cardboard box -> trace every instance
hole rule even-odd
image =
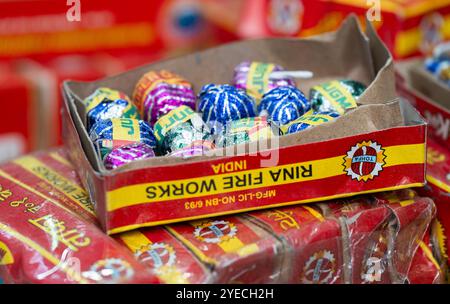
[[[423,66],[423,59],[412,59],[396,63],[397,79],[397,86],[399,95],[412,104],[418,109],[428,122],[429,131],[429,135],[448,149],[450,149],[450,89],[444,84],[434,77],[431,73],[427,72]]]
[[[429,54],[433,47],[440,42],[450,40],[450,0],[384,0],[378,1],[356,0],[249,0],[236,9],[238,13],[230,16],[226,15],[215,22],[223,27],[233,29],[242,38],[256,38],[276,36],[291,36],[308,37],[336,30],[349,14],[356,14],[362,22],[367,16],[373,23],[378,33],[396,59],[405,58],[422,54]]]
[[[423,120],[410,105],[396,100],[392,59],[370,26],[366,37],[361,31],[355,18],[350,18],[338,32],[309,39],[274,39],[245,41],[231,44],[190,55],[145,66],[117,76],[90,83],[68,81],[63,84],[65,103],[62,111],[64,128],[65,143],[95,206],[96,212],[105,230],[111,234],[144,227],[285,205],[290,205],[364,193],[424,185],[424,175],[426,126]],[[196,90],[206,83],[230,83],[233,67],[242,61],[249,59],[280,64],[287,69],[309,69],[315,72],[315,79],[301,82],[299,87],[306,91],[313,85],[330,79],[353,78],[370,86],[359,99],[361,106],[328,124],[320,125],[300,133],[279,137],[279,143],[269,147],[257,142],[213,151],[214,155],[188,159],[161,157],[135,162],[112,171],[106,171],[96,152],[83,125],[81,100],[101,85],[120,90],[131,96],[135,84],[142,74],[151,69],[167,69],[184,76],[193,83]],[[358,170],[355,156],[369,149],[375,162]]]

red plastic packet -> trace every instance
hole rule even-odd
[[[31,175],[19,171],[14,162],[0,167],[0,276],[5,283],[142,283],[159,281],[143,265],[139,263],[122,247],[106,235],[90,221],[79,217],[75,212],[80,211],[70,200],[59,200],[55,190],[60,187],[50,188],[48,192],[43,191],[46,182],[38,181]],[[41,165],[48,166],[45,155],[40,153],[32,157],[40,158]],[[63,170],[57,167],[58,174],[72,174],[72,169]],[[69,181],[69,177],[65,180],[66,186],[81,187]],[[42,187],[35,190],[33,184],[42,183]]]

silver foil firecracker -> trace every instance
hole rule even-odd
[[[235,67],[234,71],[233,84],[236,88],[244,90],[249,95],[253,97],[258,104],[264,94],[273,89],[282,86],[295,86],[295,81],[290,77],[286,76],[279,78],[272,77],[273,72],[285,71],[281,66],[269,63],[255,62],[245,61]]]
[[[338,112],[317,112],[313,113],[304,115],[296,120],[295,120],[288,124],[281,127],[281,130],[285,135],[299,132],[324,123],[331,121],[340,116]]]
[[[88,130],[98,121],[114,118],[127,118],[140,119],[140,116],[136,107],[123,92],[103,87],[97,89],[89,96],[82,101],[85,107],[86,115],[86,126]]]
[[[366,86],[358,81],[350,80],[335,80],[311,87],[309,99],[312,105],[313,111],[328,112],[326,111],[336,112],[342,115],[348,110],[357,107],[357,99],[362,95],[366,88]]]
[[[148,122],[152,125],[161,117],[177,107],[184,105],[194,109],[196,105],[196,97],[191,84],[180,76],[171,72],[164,70],[160,71],[151,71],[142,76],[135,88],[133,96],[133,99],[139,110],[144,120]]]
[[[105,156],[104,162],[106,169],[114,169],[136,160],[145,159],[155,157],[154,150],[148,145],[144,143],[136,143],[128,145],[122,146],[115,148],[109,153]]]
[[[99,121],[92,127],[89,135],[92,142],[100,155],[102,159],[115,148],[135,143],[142,143],[146,144],[153,149],[156,148],[156,140],[149,124],[141,120],[125,118],[114,118],[111,119]]]
[[[223,127],[229,121],[255,116],[256,108],[254,99],[241,90],[229,85],[222,85],[208,84],[203,87],[199,95],[200,102],[198,109],[201,112],[203,120],[211,126],[214,132]]]
[[[186,106],[180,106],[162,117],[155,123],[154,128],[155,136],[158,143],[158,152],[163,155],[194,145],[192,144],[202,144],[203,142],[212,143],[213,141],[211,132],[198,113],[195,112],[190,108]]]
[[[280,131],[277,127],[273,126],[267,121],[266,117],[251,117],[229,122],[222,131],[221,135],[217,139],[215,144],[219,147],[223,147],[240,144],[253,141],[266,140],[279,135]]]
[[[311,110],[311,104],[302,92],[294,86],[286,86],[273,89],[263,95],[263,97],[259,106],[259,116],[267,116],[269,121],[279,125],[284,125],[300,117]]]

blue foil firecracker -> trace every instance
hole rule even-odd
[[[96,148],[102,159],[115,148],[135,143],[145,143],[154,150],[156,147],[156,139],[150,126],[145,121],[127,118],[115,118],[111,119],[98,121],[91,129],[90,134],[90,138]]]
[[[275,88],[263,95],[263,97],[259,106],[259,116],[267,116],[269,121],[279,125],[284,125],[298,118],[303,115],[311,109],[311,104],[305,96],[302,91],[293,86],[284,86]]]
[[[215,130],[218,126],[224,126],[229,121],[250,117],[254,117],[256,109],[254,99],[241,90],[229,85],[222,85],[208,84],[203,87],[199,95],[200,102],[198,108],[202,115],[203,120],[209,124]]]
[[[111,99],[104,99],[95,107],[90,110],[87,114],[87,129],[89,130],[96,122],[100,120],[104,120],[114,118],[124,118],[141,119],[139,114],[136,106],[131,102],[127,100],[123,99],[109,100]]]
[[[281,131],[285,134],[289,134],[296,133],[327,122],[331,121],[340,116],[338,112],[314,112],[316,113],[308,114],[304,115],[296,120],[295,120],[288,124],[281,127]]]
[[[89,130],[97,120],[112,118],[118,118],[123,116],[127,118],[135,118],[135,112],[137,115],[137,108],[131,103],[129,98],[125,93],[105,87],[99,87],[92,94],[85,98],[82,102],[85,108],[86,118],[86,128]],[[116,103],[115,100],[122,100]]]

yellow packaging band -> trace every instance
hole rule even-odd
[[[157,140],[160,141],[164,138],[168,131],[181,124],[191,119],[196,113],[188,106],[183,105],[171,111],[165,115],[158,119],[154,126],[154,134]]]
[[[105,98],[113,100],[115,100],[124,97],[122,96],[121,96],[120,92],[107,88],[101,88],[97,89],[92,95],[88,97],[84,100],[86,108],[86,113],[93,109],[94,108],[102,102]]]
[[[301,123],[305,123],[309,125],[316,126],[333,120],[336,118],[329,115],[319,114],[308,114],[310,115],[305,114],[299,118],[285,125],[280,126],[280,130],[285,134],[287,133],[290,126],[294,124]]]
[[[251,179],[252,183],[248,182],[244,185],[240,185],[238,189],[243,190],[255,189],[327,178],[346,174],[343,167],[344,155],[335,157],[273,167],[262,168],[231,173],[227,173],[188,179],[139,184],[126,186],[107,192],[107,208],[109,212],[122,208],[140,204],[158,202],[162,200],[175,200],[229,193],[238,190],[234,185],[236,180],[245,181]],[[411,164],[423,164],[425,160],[425,144],[392,146],[384,148],[386,157],[384,167]],[[288,174],[299,172],[298,178],[289,178]],[[181,195],[174,195],[181,189],[185,190]],[[163,197],[169,192],[169,196]],[[304,176],[305,172],[310,174]]]
[[[269,64],[258,62],[254,62],[250,65],[247,77],[246,90],[248,95],[252,96],[256,101],[258,105],[263,94],[268,90],[270,76],[276,66],[273,64]]]
[[[139,121],[135,119],[121,118],[111,118],[112,123],[113,133],[113,141],[139,142],[140,138],[140,132]]]
[[[357,107],[356,100],[339,81],[332,81],[322,85],[312,87],[312,89],[317,91],[323,95],[323,97],[329,101],[340,115],[344,114],[346,110]]]
[[[26,156],[13,161],[15,163],[34,175],[39,178],[49,183],[54,187],[63,193],[74,202],[79,206],[91,214],[95,215],[94,209],[92,204],[90,201],[88,193],[82,188],[76,184],[67,179],[34,157],[30,156]]]

